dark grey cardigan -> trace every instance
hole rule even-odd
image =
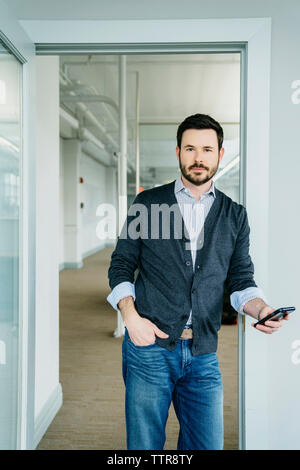
[[[207,216],[200,236],[204,242],[197,251],[194,272],[190,250],[186,249],[187,234],[174,191],[174,182],[139,193],[131,207],[112,256],[108,276],[111,289],[123,281],[134,282],[135,269],[139,269],[135,284],[136,299],[135,304],[136,310],[141,316],[149,319],[170,336],[166,339],[156,338],[157,343],[170,351],[174,350],[177,342],[186,323],[191,309],[193,313],[193,334],[192,355],[211,353],[217,351],[218,333],[221,323],[224,289],[229,293],[257,286],[254,280],[254,268],[249,253],[249,227],[246,209],[216,188],[216,197]],[[174,209],[168,223],[170,237],[166,240],[162,226],[164,217],[154,218],[151,209],[153,204],[166,204]],[[136,204],[143,204],[147,211],[135,212]],[[140,232],[139,236],[132,237],[134,224]]]

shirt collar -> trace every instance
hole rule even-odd
[[[186,189],[187,189],[187,191],[190,195],[190,191],[189,188],[186,188],[182,181],[181,176],[180,176],[176,179],[175,183],[175,187],[174,188],[175,194]],[[215,190],[215,184],[213,180],[212,179],[212,184],[209,190],[205,193],[202,194],[211,194],[215,197],[216,197]]]

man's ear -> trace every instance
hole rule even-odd
[[[180,153],[180,149],[177,145],[176,147],[176,151],[177,159],[179,162]]]
[[[225,150],[223,146],[220,150],[219,155],[219,161],[221,161],[223,157]]]

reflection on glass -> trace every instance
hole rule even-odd
[[[20,165],[21,161],[20,148],[20,141],[21,125],[20,121],[21,103],[20,91],[21,87],[21,73],[22,67],[15,57],[6,50],[4,46],[0,41],[0,449],[15,449],[17,444],[18,410],[19,356],[19,226],[20,204]]]
[[[224,139],[223,146],[225,150],[217,172],[213,178],[215,182],[215,186],[231,198],[234,202],[240,203],[240,145],[239,132],[240,128],[239,124],[228,126],[224,126]]]

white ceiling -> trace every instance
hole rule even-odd
[[[187,116],[199,112],[211,115],[223,123],[239,122],[239,100],[240,82],[239,69],[240,65],[239,54],[194,54],[166,55],[135,55],[127,56],[127,113],[128,119],[135,119],[136,95],[136,72],[139,72],[140,88],[140,119],[141,123],[169,122],[177,124]],[[106,95],[118,103],[118,56],[94,56],[62,56],[61,61],[67,68],[68,76],[73,79],[79,80],[84,84],[88,84],[96,88],[99,94]],[[94,105],[95,113],[97,109],[100,105]]]
[[[110,19],[118,17],[126,19],[140,18],[146,15],[155,16],[153,5],[153,0],[150,2],[147,0],[84,0],[86,1],[79,0],[6,0],[9,7],[13,9],[19,19],[93,19]],[[158,5],[162,2],[158,1]]]
[[[141,162],[142,176],[156,183],[160,183],[178,176],[178,167],[175,152],[177,127],[184,118],[195,113],[209,114],[221,123],[224,130],[226,151],[220,169],[238,154],[240,90],[240,54],[185,54],[127,55],[127,108],[129,149],[128,157],[134,167],[135,151],[136,83],[136,75],[138,71],[140,86],[140,116]],[[110,99],[118,106],[118,55],[73,56],[60,56],[60,66],[62,71],[70,79],[79,83],[78,93],[103,95]],[[88,107],[115,140],[118,141],[118,113],[111,105],[99,103],[88,103]],[[230,172],[231,179],[237,172],[238,166]],[[75,111],[75,105],[67,103],[69,110]],[[97,136],[97,129],[90,126],[89,129]],[[80,89],[83,84],[86,88]]]

